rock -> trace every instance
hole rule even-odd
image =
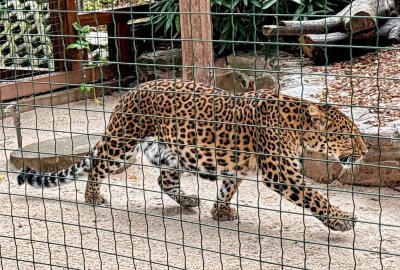
[[[182,65],[182,50],[180,49],[170,49],[166,50],[160,50],[152,52],[145,53],[141,55],[137,58],[137,62],[143,64],[158,65],[156,64],[163,65]],[[154,68],[153,65],[152,68]]]
[[[267,89],[276,90],[278,86],[274,73],[268,72],[272,70],[269,62],[262,57],[249,54],[245,54],[241,55],[231,55],[226,58],[223,58],[226,62],[218,58],[215,65],[218,67],[221,66],[232,70],[217,70],[216,79],[216,85],[221,88],[229,91],[241,93],[258,89]]]
[[[23,167],[29,167],[38,171],[49,172],[59,170],[59,169],[68,167],[85,155],[89,152],[90,146],[93,147],[97,142],[100,136],[79,135],[79,136],[68,137],[55,140],[48,140],[28,145],[22,148],[22,150],[13,151],[10,155],[10,161],[16,168],[20,169]]]
[[[353,177],[350,171],[342,173],[344,174],[338,180],[343,183],[364,186],[380,186],[393,188],[400,186],[400,145],[393,142],[393,138],[381,138],[365,137],[364,139],[369,148],[369,152],[365,157],[362,165],[353,166]],[[309,159],[319,159],[317,160],[304,160],[303,165],[304,174],[308,177],[324,183],[330,183],[339,177],[342,171],[342,166],[336,162],[329,162],[330,160],[323,154],[306,151],[304,156]]]
[[[275,90],[277,89],[278,85],[275,79],[268,75],[269,76],[261,76],[257,77],[255,82],[256,86],[255,90],[256,89],[267,89],[276,91]]]
[[[371,162],[388,161],[392,160],[400,162],[400,146],[395,144],[393,138],[389,137],[384,137],[383,135],[379,134],[381,137],[377,139],[377,134],[374,134],[375,137],[368,137],[368,135],[364,136],[364,140],[368,147],[369,151],[365,158],[365,162]]]
[[[214,65],[217,68],[226,68],[227,66],[227,61],[226,57],[221,57],[216,59],[215,58]]]
[[[243,78],[239,73],[232,71],[220,70],[216,70],[215,79],[215,83],[217,87],[226,90],[230,91],[233,93],[242,93],[246,92],[246,84],[247,83],[243,82]]]
[[[335,162],[328,158],[325,154],[312,152],[307,150],[304,151],[303,171],[304,175],[317,181],[323,183],[330,183],[334,181],[340,175],[341,171],[341,165]]]
[[[363,186],[374,186],[387,187],[391,188],[400,187],[400,171],[399,162],[391,160],[390,161],[386,161],[370,163],[368,164],[373,166],[364,166],[360,167],[354,178],[354,183],[351,174],[344,174],[340,181],[346,184],[353,184]],[[396,167],[398,168],[391,168]]]
[[[306,100],[315,102],[319,102],[313,95],[321,91],[321,87],[316,85],[312,85],[304,86],[306,87],[299,85],[301,86],[291,87],[287,87],[279,91],[282,95],[283,94],[295,97],[302,98]]]
[[[264,77],[261,76],[255,79],[251,76],[247,76],[247,75],[239,71],[229,70],[216,70],[215,75],[215,80],[216,86],[222,89],[229,91],[233,93],[242,93],[250,91],[254,91],[256,89],[268,89],[275,90],[277,86],[275,82],[272,78],[268,76]]]
[[[393,133],[392,138],[392,140],[391,141],[394,146],[398,148],[400,148],[400,130],[398,129]]]
[[[244,54],[240,55],[231,55],[227,56],[227,60],[228,66],[229,66],[235,69],[241,69],[241,72],[246,74],[249,76],[255,76],[259,75],[256,73],[263,73],[263,72],[271,70],[266,60],[263,58],[259,56],[255,56],[252,54]]]
[[[181,69],[177,67],[182,65],[182,49],[170,49],[168,50],[163,50],[141,54],[137,59],[139,75],[141,81],[146,81],[157,78],[162,79],[174,78],[181,77]]]

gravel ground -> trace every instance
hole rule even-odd
[[[195,176],[185,175],[183,179],[183,188],[190,193],[198,193],[203,200],[200,208],[190,210],[182,209],[168,197],[160,195],[157,183],[158,169],[145,166],[133,166],[125,173],[113,176],[103,187],[103,191],[111,200],[106,206],[94,207],[84,204],[85,179],[58,189],[36,190],[17,186],[13,167],[8,167],[7,162],[10,152],[18,147],[11,119],[7,117],[2,124],[0,167],[5,178],[0,183],[0,269],[169,269],[282,269],[398,269],[400,262],[400,220],[398,212],[400,201],[399,193],[388,189],[368,188],[345,186],[337,183],[329,186],[329,196],[332,202],[349,211],[354,209],[359,220],[354,230],[345,233],[329,231],[315,218],[303,214],[302,209],[293,205],[255,181],[244,181],[239,192],[239,221],[221,222],[214,221],[209,213],[217,190],[217,183],[199,179]],[[59,106],[52,110],[43,108],[22,114],[22,121],[23,131],[24,145],[42,140],[70,136],[64,132],[83,133],[101,133],[109,116],[102,109],[89,101],[70,104],[69,111],[67,105]],[[105,109],[110,111],[118,99],[110,96],[105,99]],[[311,183],[316,187],[327,189],[326,185]],[[98,111],[86,112],[80,109],[85,108]]]

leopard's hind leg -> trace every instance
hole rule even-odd
[[[92,166],[89,173],[89,178],[86,186],[85,195],[85,202],[93,204],[102,204],[106,201],[100,190],[100,183],[106,179],[111,174],[116,174],[121,172],[127,167],[126,163],[129,159],[129,163],[133,163],[137,152],[137,147],[138,141],[133,139],[126,139],[122,140],[105,136],[103,136],[92,151],[91,156],[92,162]]]
[[[180,185],[180,175],[181,175],[178,157],[177,155],[166,143],[158,141],[153,137],[154,143],[149,143],[142,148],[142,150],[152,163],[157,166],[161,168],[160,175],[158,179],[158,183],[163,193],[167,194],[171,198],[182,206],[187,207],[195,207],[199,205],[199,198],[191,195],[187,195],[182,189]],[[152,138],[147,138],[150,140]]]
[[[236,178],[233,174],[231,175],[227,175],[223,180],[217,198],[217,202],[215,202],[211,213],[214,219],[222,221],[229,220],[236,220],[238,217],[237,211],[235,208],[231,207],[230,202],[233,197],[236,193],[243,179]]]

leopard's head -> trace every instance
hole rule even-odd
[[[314,104],[307,107],[306,118],[309,132],[306,132],[304,141],[308,149],[315,152],[327,153],[331,157],[341,162],[343,166],[348,168],[353,162],[360,162],[368,151],[368,148],[363,140],[362,135],[359,129],[353,121],[338,109],[328,105],[318,105]]]

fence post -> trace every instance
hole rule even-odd
[[[210,0],[179,0],[180,8],[182,48],[183,72],[183,80],[195,80],[203,83],[210,84],[212,78],[210,69],[213,65],[213,47],[212,40],[211,9]]]
[[[76,38],[72,36],[76,34],[75,30],[72,25],[72,24],[78,20],[76,3],[75,0],[62,0],[62,8],[64,12],[63,17],[64,18],[63,25],[63,34],[68,36],[64,38],[64,42],[65,46],[74,42],[75,42]],[[67,59],[72,60],[71,62],[67,62],[66,65],[68,70],[78,70],[82,69],[82,60],[82,56],[80,52],[76,50],[68,50],[67,51],[65,47]]]

